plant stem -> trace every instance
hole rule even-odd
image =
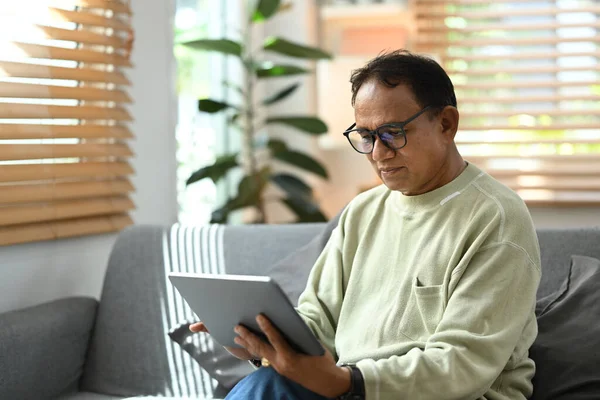
[[[255,61],[252,52],[252,22],[251,13],[249,13],[245,28],[243,49],[244,53],[242,59],[244,66],[244,86],[243,90],[245,107],[242,113],[243,134],[242,143],[242,164],[245,169],[245,174],[255,178],[257,187],[262,186],[259,181],[261,178],[258,173],[257,161],[254,150],[254,138],[255,134],[254,125],[254,90],[255,78],[254,67]],[[257,221],[264,224],[266,216],[262,196],[260,192],[255,206],[258,212]]]
[[[251,43],[251,23],[248,21],[245,28],[245,33],[243,34],[244,46],[243,45],[244,53],[242,59],[244,66],[244,93],[243,97],[244,107],[242,113],[242,124],[243,128],[242,141],[242,164],[245,170],[245,174],[249,176],[256,172],[256,164],[253,153],[253,120],[254,116],[253,101],[254,92],[253,89],[253,79],[251,66],[253,59],[250,49]]]

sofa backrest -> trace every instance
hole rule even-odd
[[[556,291],[567,277],[569,272],[569,268],[571,261],[571,255],[579,255],[592,257],[600,259],[600,229],[591,229],[568,229],[538,230],[538,235],[541,253],[542,275],[540,286],[538,292],[538,299],[546,296]]]
[[[217,383],[176,345],[168,339],[167,333],[186,320],[194,320],[193,313],[166,279],[167,271],[227,273],[257,275],[270,273],[272,265],[318,236],[325,224],[300,224],[271,226],[219,226],[185,227],[177,225],[167,228],[155,226],[135,226],[124,231],[117,240],[109,261],[90,350],[81,385],[82,390],[121,396],[152,395],[194,397],[212,397]],[[571,254],[577,254],[600,258],[600,230],[546,230],[538,232],[542,256],[543,275],[538,297],[553,292],[567,276]],[[300,279],[305,279],[309,271],[301,271]]]
[[[167,333],[184,322],[195,320],[192,312],[166,278],[168,271],[226,273],[256,275],[267,275],[269,267],[316,237],[325,225],[317,224],[270,226],[217,226],[185,227],[177,225],[167,228],[156,226],[134,226],[121,233],[112,251],[106,274],[93,336],[81,384],[81,390],[121,396],[153,395],[198,398],[212,398],[218,384],[168,337]],[[202,341],[201,347],[213,345]],[[201,335],[196,335],[195,340],[203,340]]]

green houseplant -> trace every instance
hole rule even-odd
[[[256,86],[265,80],[309,73],[310,70],[291,64],[279,64],[261,59],[263,53],[274,53],[288,57],[313,60],[332,58],[329,54],[317,48],[305,46],[277,37],[268,37],[256,50],[256,44],[252,43],[252,27],[263,22],[290,6],[280,4],[280,0],[260,0],[248,3],[250,12],[240,41],[223,38],[219,39],[199,39],[179,42],[196,49],[219,52],[231,57],[236,57],[243,67],[244,77],[242,85],[235,85],[230,82],[223,82],[240,94],[241,101],[235,104],[212,99],[200,99],[198,103],[199,111],[207,113],[226,113],[228,122],[241,133],[241,149],[239,153],[225,154],[218,157],[215,162],[194,172],[185,183],[189,185],[202,179],[211,179],[216,183],[234,169],[242,169],[243,174],[239,182],[237,194],[212,212],[211,223],[225,223],[231,212],[236,210],[250,208],[254,209],[254,223],[267,223],[265,191],[270,183],[282,189],[285,196],[275,201],[281,201],[297,216],[297,222],[315,222],[327,220],[315,202],[312,188],[298,176],[288,173],[277,172],[273,165],[274,159],[327,179],[328,175],[323,165],[309,155],[290,148],[284,140],[267,138],[262,134],[266,125],[285,125],[305,134],[320,135],[327,132],[326,123],[314,116],[290,115],[270,116],[259,121],[256,115],[258,107],[269,107],[287,98],[294,93],[300,84],[293,83],[273,95],[259,101],[255,99]]]

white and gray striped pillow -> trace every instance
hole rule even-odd
[[[167,281],[168,308],[166,325],[169,331],[169,335],[174,342],[170,347],[168,356],[172,370],[178,371],[173,376],[185,375],[184,381],[196,387],[186,390],[190,395],[198,392],[208,398],[212,397],[216,388],[215,381],[229,390],[243,377],[254,369],[246,362],[238,359],[230,354],[207,334],[192,334],[188,328],[190,323],[199,320],[195,314],[173,286]],[[168,252],[165,251],[165,276],[170,272],[180,272],[226,274],[223,253],[223,241],[224,225],[186,226],[175,224],[170,230],[170,247]]]

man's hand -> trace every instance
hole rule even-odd
[[[248,360],[252,359],[259,358],[251,355],[247,350],[243,348],[239,348],[231,347],[224,346],[225,349],[231,354],[237,358],[243,360]],[[201,332],[210,333],[203,322],[198,322],[190,325],[189,327],[190,331],[196,333]]]
[[[197,322],[190,325],[189,328],[191,332],[196,333],[200,332],[209,333],[209,332],[204,323],[202,322]]]
[[[349,391],[351,383],[350,371],[346,368],[337,366],[333,357],[328,350],[323,356],[308,356],[295,352],[277,330],[266,317],[259,315],[256,320],[269,341],[270,345],[239,324],[234,330],[239,336],[235,338],[235,342],[245,348],[250,353],[267,359],[272,367],[280,374],[292,380],[310,390],[323,396],[333,398]]]

